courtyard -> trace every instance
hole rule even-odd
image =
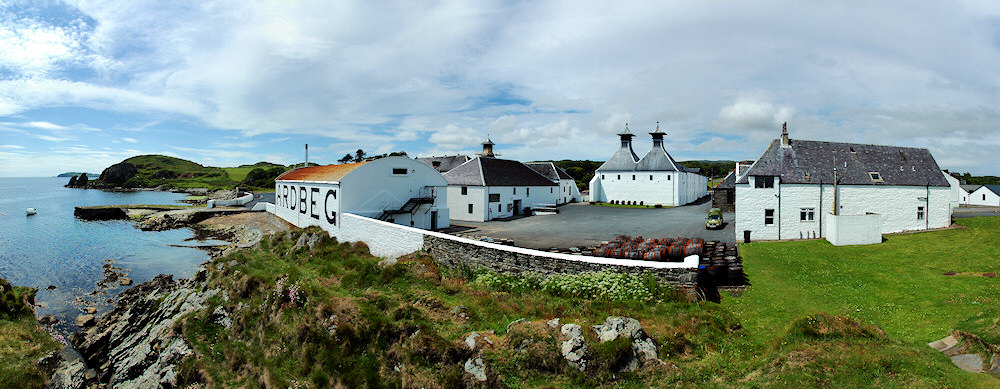
[[[487,237],[495,239],[513,241],[514,246],[538,249],[596,246],[619,235],[640,236],[647,238],[659,238],[674,237],[699,238],[710,241],[734,242],[733,220],[735,213],[724,213],[725,227],[718,230],[707,230],[704,223],[711,204],[710,197],[706,197],[685,206],[666,208],[628,208],[595,206],[588,203],[571,203],[559,207],[559,215],[527,216],[484,222],[451,221],[451,226],[443,232],[466,236]]]

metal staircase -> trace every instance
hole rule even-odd
[[[422,190],[421,190],[417,197],[410,198],[407,202],[397,209],[384,209],[378,217],[378,220],[387,221],[395,214],[413,214],[421,204],[433,204],[435,201],[435,191],[434,187],[426,187]]]

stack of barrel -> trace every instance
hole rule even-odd
[[[701,255],[705,244],[705,240],[699,239],[677,238],[645,239],[640,236],[635,237],[620,235],[613,240],[603,244],[594,249],[593,255],[600,257],[640,260],[664,262],[679,261],[690,255]]]
[[[743,271],[741,257],[739,256],[737,244],[714,241],[705,242],[704,252],[699,263],[701,270],[714,280],[717,286],[740,286],[745,285],[746,281]]]

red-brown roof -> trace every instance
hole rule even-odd
[[[349,173],[354,170],[370,161],[356,163],[298,168],[284,173],[276,178],[276,180],[301,181],[321,181],[338,182]]]

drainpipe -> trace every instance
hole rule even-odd
[[[778,196],[777,216],[778,238],[778,240],[781,240],[781,218],[782,214],[781,205],[781,188],[780,175],[779,177],[778,187],[778,191],[777,198]]]
[[[929,209],[930,211],[929,204],[929,181],[926,186],[925,209],[925,230],[930,228],[929,227]]]
[[[823,201],[823,186],[822,181],[820,181],[819,198],[819,213],[818,211],[819,218],[818,222],[819,222],[819,238],[823,238],[823,224],[822,220],[823,208],[822,209]]]

